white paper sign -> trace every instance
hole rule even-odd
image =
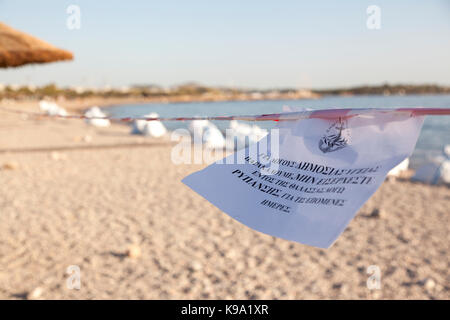
[[[267,234],[313,246],[324,248],[329,248],[347,226],[358,210],[381,185],[389,171],[412,153],[425,117],[391,112],[357,116],[346,119],[340,118],[331,120],[319,119],[308,119],[297,121],[280,122],[278,134],[275,130],[257,143],[226,158],[184,178],[184,183],[227,214],[249,227]]]

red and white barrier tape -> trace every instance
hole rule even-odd
[[[364,115],[369,116],[375,113],[408,113],[412,116],[431,115],[450,115],[450,108],[401,108],[393,109],[379,108],[349,109],[329,109],[310,111],[290,112],[257,115],[225,116],[211,116],[189,117],[159,117],[155,118],[141,117],[125,117],[121,118],[107,117],[89,117],[82,115],[52,115],[36,112],[31,112],[1,107],[0,110],[11,113],[26,114],[36,116],[63,118],[72,119],[106,119],[114,121],[127,122],[131,122],[135,120],[158,121],[183,121],[206,120],[224,120],[228,121],[232,120],[251,121],[280,121],[297,120],[311,118],[331,119],[340,118],[344,119]]]

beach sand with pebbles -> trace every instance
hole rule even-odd
[[[59,120],[29,118],[0,112],[0,298],[5,299],[310,299],[450,299],[449,249],[450,239],[450,188],[443,186],[429,186],[406,181],[386,182],[363,207],[337,242],[328,250],[314,248],[265,235],[250,229],[229,217],[180,182],[183,177],[204,167],[200,165],[174,165],[171,161],[171,143],[169,139],[155,139],[129,135],[129,128],[117,124],[109,128],[92,128],[77,120]],[[371,265],[379,266],[381,273],[381,289],[367,289],[368,269]],[[68,288],[68,266],[79,266],[81,278],[79,290]],[[372,215],[373,209],[381,209],[379,215]]]

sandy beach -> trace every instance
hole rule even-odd
[[[329,299],[450,299],[450,226],[449,222],[450,188],[443,186],[430,186],[406,181],[386,182],[364,206],[332,248],[325,251],[265,235],[248,228],[227,216],[181,183],[183,177],[203,167],[203,165],[174,165],[170,160],[171,139],[156,139],[130,135],[128,127],[115,124],[109,128],[93,128],[78,120],[55,120],[47,118],[32,118],[0,111],[0,299]],[[369,290],[366,283],[369,276],[366,269],[373,264],[381,269],[381,289]],[[67,267],[76,265],[81,269],[81,289],[67,288]],[[377,208],[381,209],[381,216],[370,215]]]

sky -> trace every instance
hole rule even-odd
[[[302,88],[332,88],[367,84],[372,85],[384,83],[435,83],[450,86],[450,0],[415,0],[279,1],[252,0],[202,1],[198,0],[180,1],[50,0],[0,0],[0,21],[74,53],[75,61],[0,70],[0,83],[24,85],[28,84],[39,85],[54,83],[63,86],[75,85],[100,87],[107,86],[117,87],[138,84],[153,84],[168,86],[189,82],[196,82],[204,85],[266,89],[287,87]],[[68,29],[67,20],[74,17],[66,11],[71,4],[80,8],[80,29]],[[375,4],[380,10],[380,29],[367,28],[367,20],[373,21],[373,12],[367,13],[367,8]]]

